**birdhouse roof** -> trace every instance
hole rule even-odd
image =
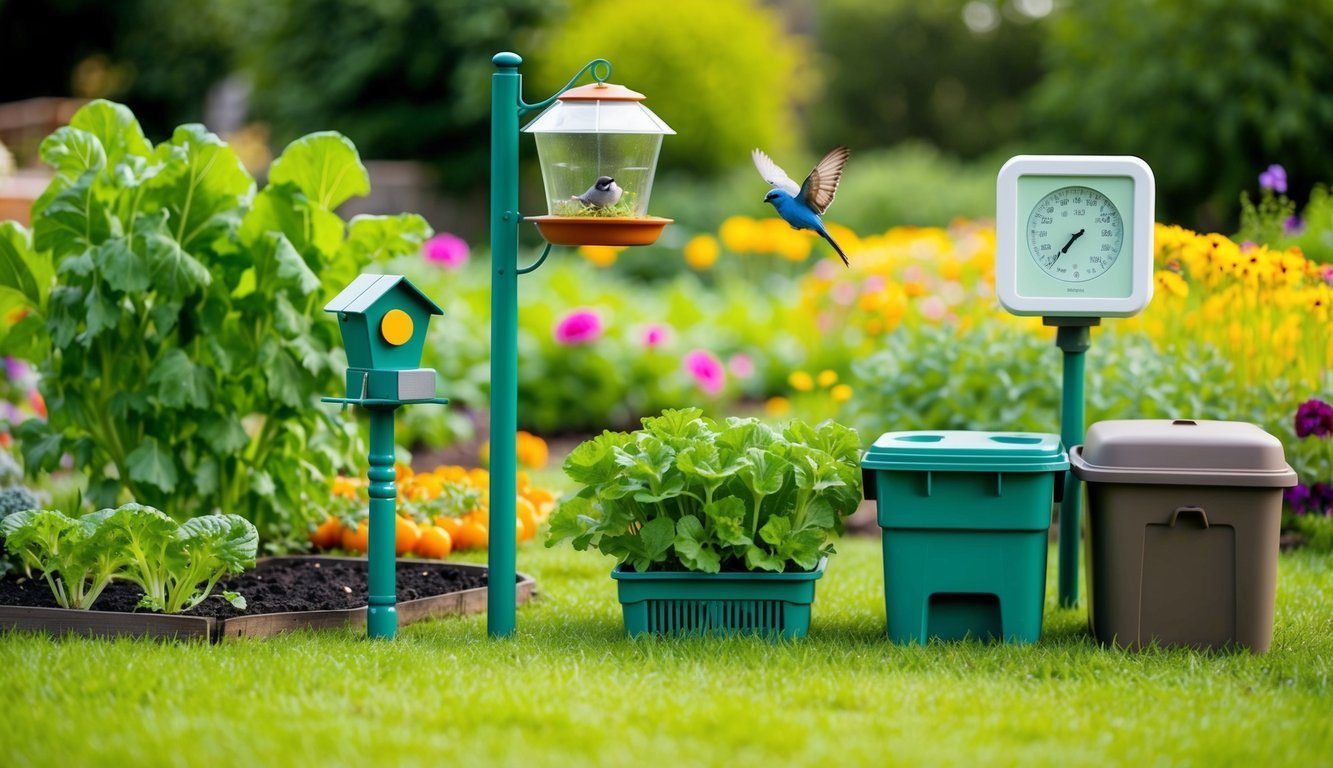
[[[416,297],[430,314],[442,315],[443,311],[428,297],[402,275],[381,275],[363,274],[358,277],[324,307],[324,311],[357,314],[364,314],[377,301],[395,287],[401,285],[412,295]]]

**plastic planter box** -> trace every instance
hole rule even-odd
[[[1133,649],[1150,643],[1207,647],[1244,646],[1258,654],[1271,646],[1282,496],[1281,489],[1296,484],[1296,475],[1286,463],[1280,441],[1253,425],[1241,422],[1177,420],[1100,421],[1089,428],[1084,444],[1070,449],[1071,470],[1088,485],[1087,557],[1091,629],[1100,642]]]
[[[1054,490],[1068,463],[1058,435],[1038,433],[937,431],[884,433],[862,460],[867,498],[877,500],[883,547],[887,634],[895,642],[926,642],[932,637],[949,640],[971,637],[1030,644],[1040,637],[1044,600],[1048,534]]]
[[[794,639],[808,634],[815,583],[824,573],[827,558],[822,558],[814,570],[807,572],[728,572],[713,574],[690,572],[637,572],[618,566],[610,574],[617,582],[627,635],[634,636],[644,634],[675,636],[718,633],[747,633]]]

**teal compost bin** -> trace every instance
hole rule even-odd
[[[866,497],[877,501],[883,546],[887,634],[895,642],[926,642],[932,637],[949,640],[971,637],[1031,643],[1040,637],[1044,599],[1048,531],[1054,492],[1069,464],[1058,434],[962,431],[924,432],[889,432],[880,437],[862,459]]]

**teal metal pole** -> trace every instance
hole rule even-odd
[[[397,628],[396,601],[396,553],[395,549],[396,529],[396,493],[394,459],[394,407],[370,407],[369,482],[369,504],[368,593],[368,633],[371,638],[394,639]]]
[[[1056,345],[1063,351],[1063,368],[1061,418],[1061,439],[1066,449],[1083,442],[1085,413],[1084,402],[1084,371],[1085,353],[1090,347],[1090,327],[1086,325],[1061,325],[1057,331]],[[1061,607],[1073,607],[1078,604],[1082,505],[1081,483],[1071,471],[1067,471],[1059,513],[1058,578],[1058,600]]]
[[[491,132],[491,255],[492,265],[489,524],[487,611],[487,627],[490,637],[511,636],[516,629],[516,512],[517,350],[518,304],[517,300],[518,200],[518,152],[521,76],[518,71],[522,57],[509,51],[493,56]]]

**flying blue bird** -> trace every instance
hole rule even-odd
[[[582,195],[573,198],[585,205],[595,208],[608,208],[617,204],[622,196],[623,190],[611,176],[600,176],[592,186]]]
[[[849,262],[844,252],[829,234],[820,217],[831,204],[850,152],[845,146],[837,146],[821,159],[799,187],[796,183],[761,150],[755,148],[752,153],[753,160],[760,174],[773,188],[764,198],[764,202],[771,203],[782,218],[795,229],[809,229],[815,231],[831,245],[849,267]]]

